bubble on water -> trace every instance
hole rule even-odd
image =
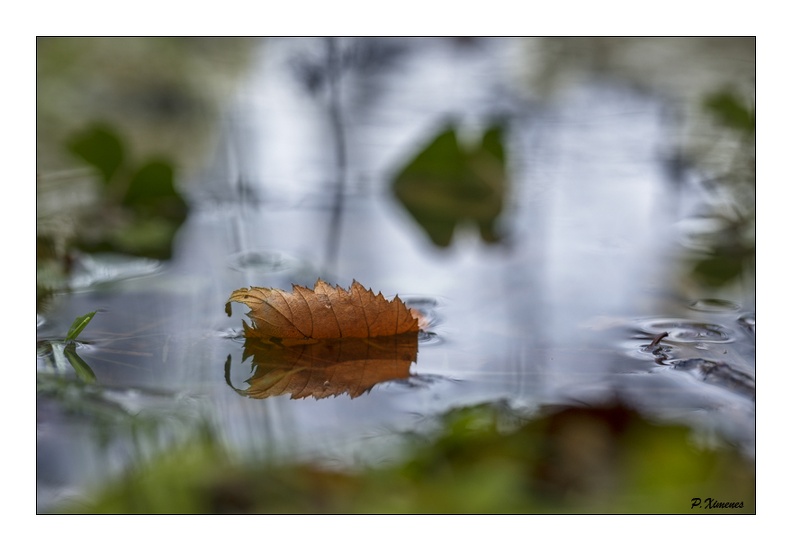
[[[710,299],[700,299],[693,302],[689,305],[690,309],[699,311],[716,313],[719,312],[726,312],[739,310],[740,305],[730,300],[709,298]]]

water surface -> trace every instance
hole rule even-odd
[[[594,403],[616,396],[654,419],[681,422],[695,427],[702,440],[723,439],[754,455],[754,297],[750,286],[724,287],[709,293],[685,284],[686,219],[707,197],[669,169],[669,154],[678,144],[679,130],[666,97],[612,79],[587,77],[547,99],[518,77],[531,67],[531,53],[525,41],[425,39],[363,42],[283,39],[267,41],[256,53],[249,77],[228,107],[212,165],[183,185],[192,209],[176,240],[172,259],[157,262],[110,255],[88,256],[73,281],[74,291],[57,297],[38,328],[38,340],[62,338],[75,316],[98,310],[76,349],[100,383],[93,402],[69,403],[68,384],[38,401],[39,509],[68,499],[205,422],[232,448],[249,457],[318,457],[335,464],[394,460],[399,451],[389,446],[393,433],[417,428],[423,419],[457,406],[504,400],[529,412],[547,404]],[[355,280],[389,297],[397,295],[426,314],[430,322],[407,378],[382,382],[360,396],[293,400],[287,395],[256,399],[243,395],[253,366],[243,358],[242,305],[228,318],[223,308],[232,290],[252,285],[290,289],[293,283],[311,286],[319,278],[347,287]],[[508,182],[495,242],[486,242],[473,224],[459,224],[447,248],[438,246],[395,196],[392,181],[403,165],[450,123],[471,143],[494,121],[508,121],[505,136]],[[53,369],[54,357],[45,346],[36,359],[40,373]],[[693,170],[683,176],[696,182],[704,177]]]

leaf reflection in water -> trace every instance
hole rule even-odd
[[[371,338],[325,339],[313,344],[286,347],[254,339],[245,339],[243,361],[252,358],[253,374],[246,382],[249,388],[236,392],[251,398],[259,399],[288,394],[293,399],[311,397],[318,399],[347,394],[352,398],[359,397],[380,383],[393,380],[404,380],[409,378],[411,364],[417,361],[418,333],[414,332],[392,336]],[[226,365],[226,382],[233,388],[230,378],[230,360]]]

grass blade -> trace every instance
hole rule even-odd
[[[96,311],[94,311],[82,316],[78,316],[73,323],[68,332],[66,338],[67,341],[76,339],[77,337],[83,330],[95,315]]]

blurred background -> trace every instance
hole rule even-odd
[[[37,315],[37,507],[40,512],[383,512],[754,513],[755,501],[755,44],[754,38],[443,38],[38,38],[37,42],[36,293]],[[428,321],[411,366],[383,365],[374,351],[355,385],[331,384],[333,365],[312,378],[303,378],[293,361],[244,341],[245,307],[223,310],[230,293],[241,287],[313,286],[317,278],[348,288],[353,280],[421,311]]]

